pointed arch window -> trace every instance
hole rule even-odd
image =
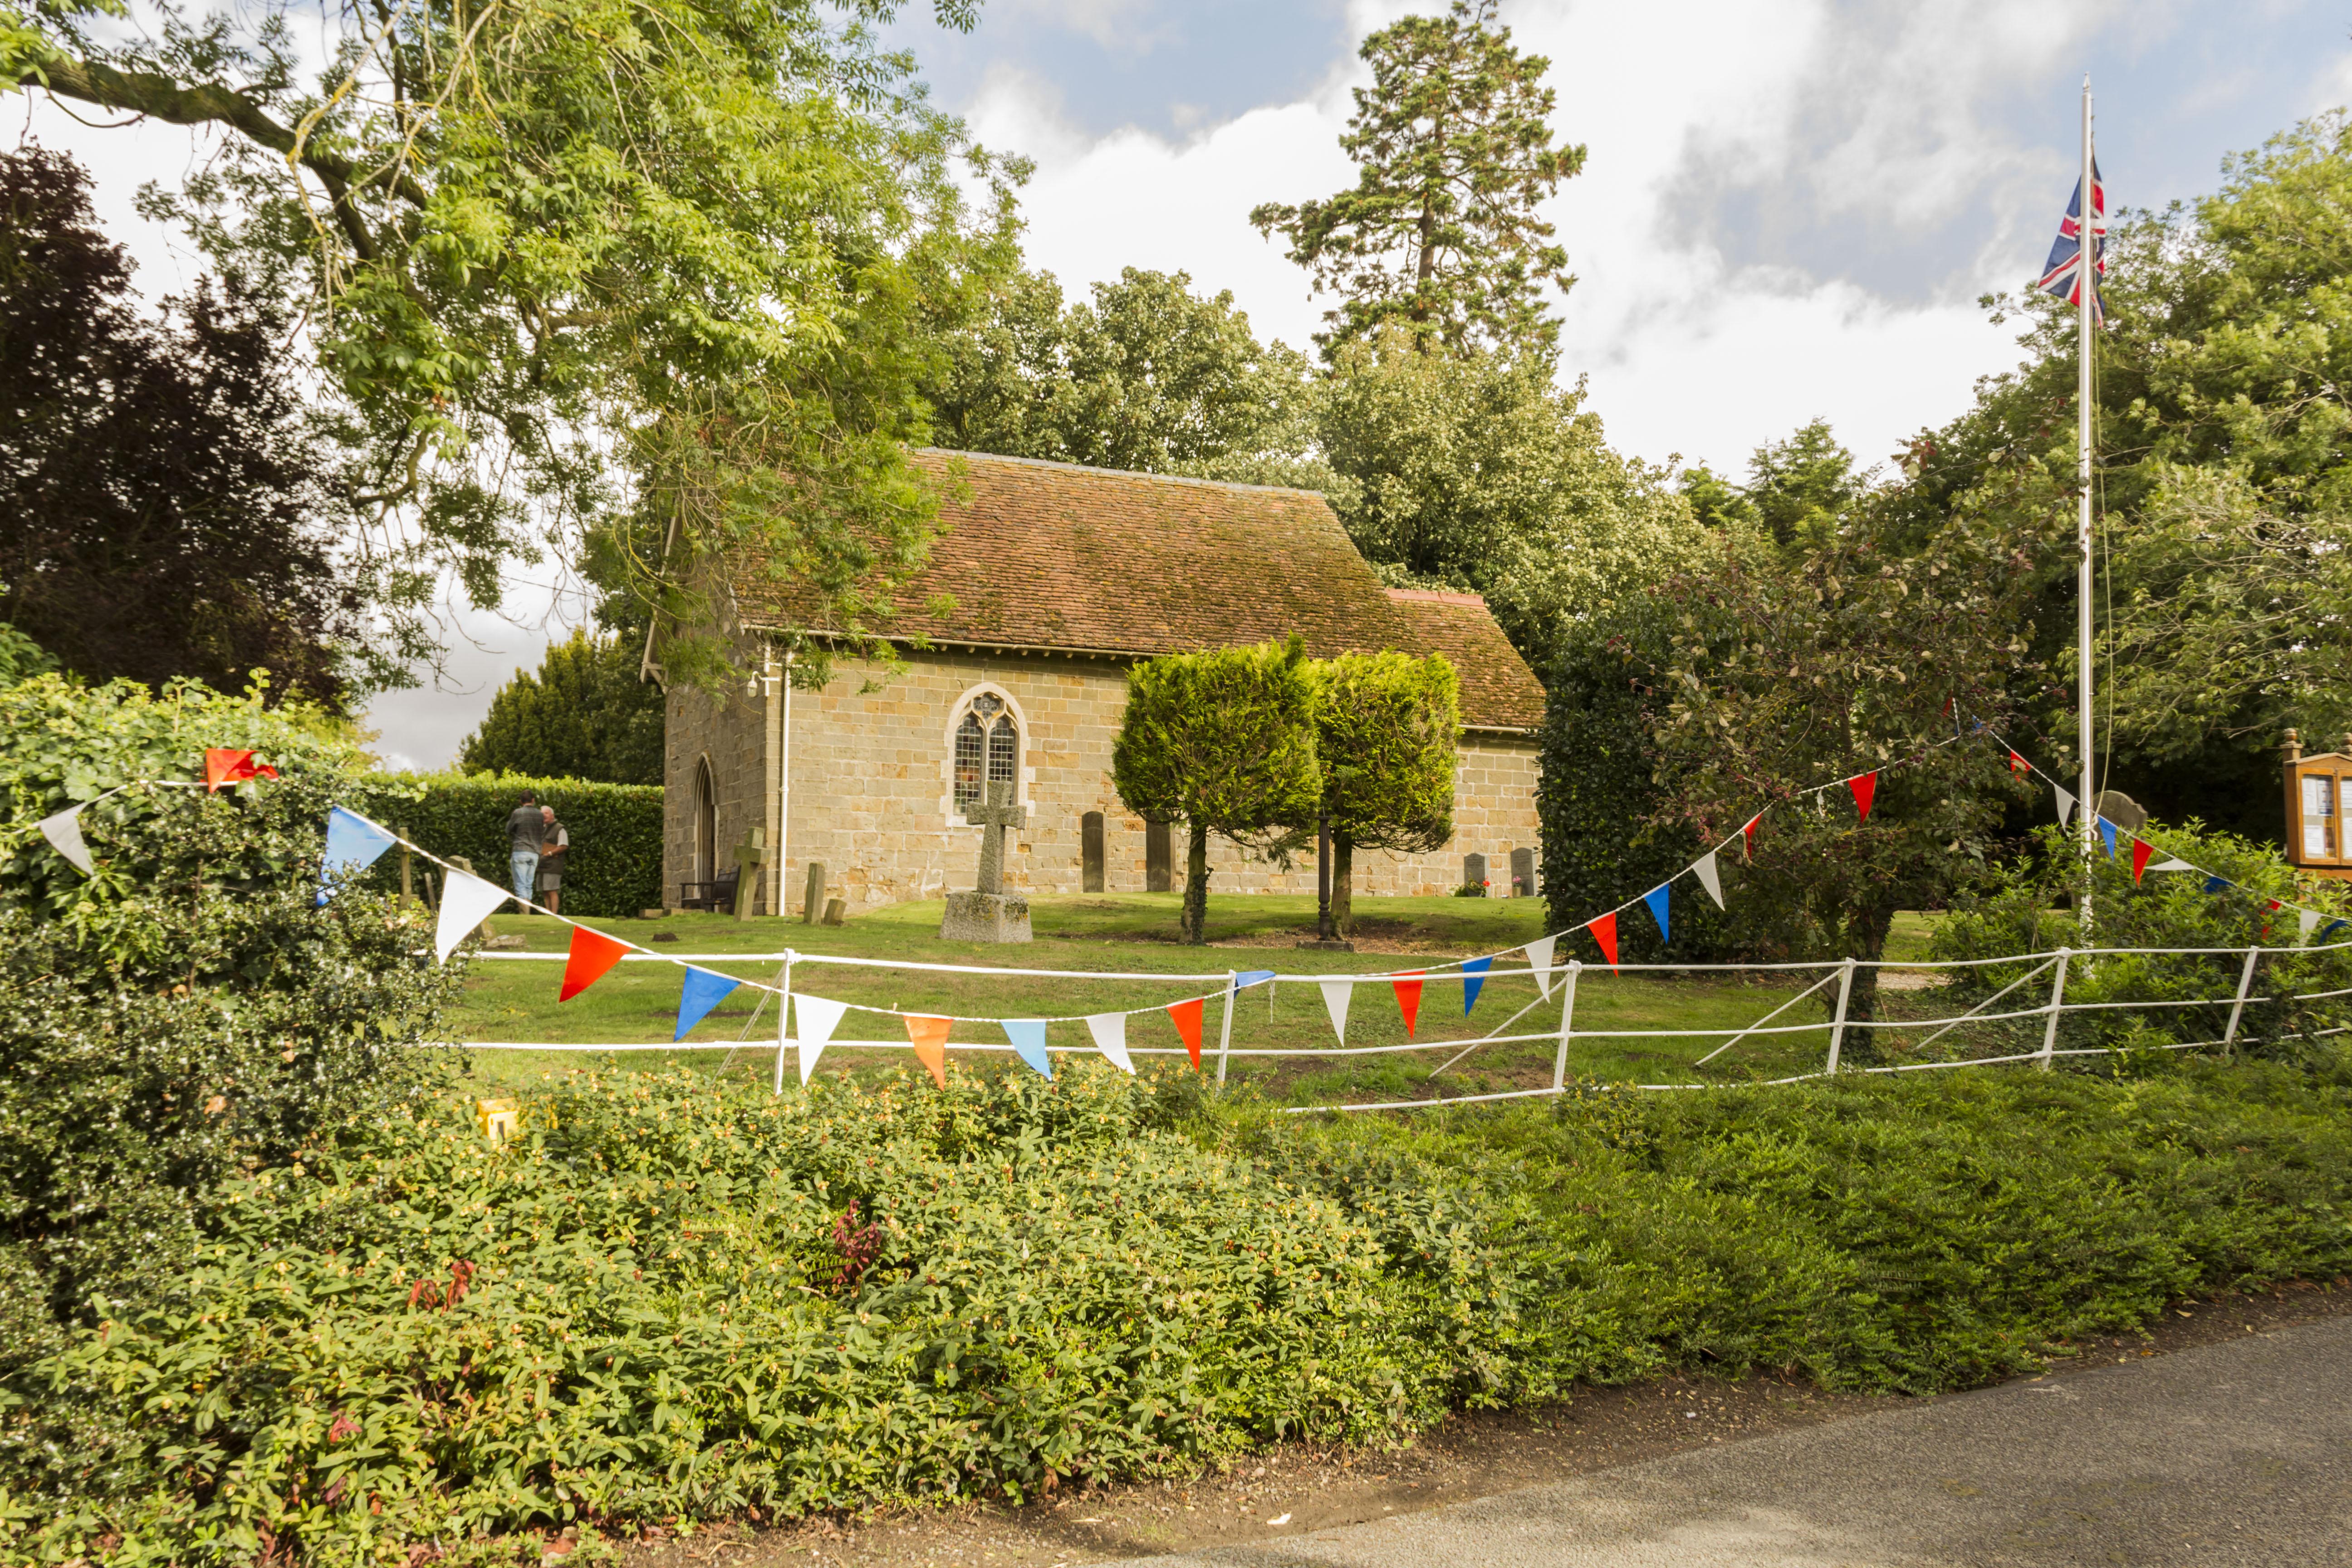
[[[971,808],[984,802],[987,784],[1017,782],[1021,742],[1017,722],[1002,697],[986,691],[974,696],[953,731],[953,806],[959,815],[967,815]]]

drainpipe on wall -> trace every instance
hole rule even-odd
[[[792,687],[790,679],[795,653],[788,648],[784,656],[781,717],[780,776],[776,868],[776,913],[782,915],[785,891],[791,885],[788,879],[791,730]]]

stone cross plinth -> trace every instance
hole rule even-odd
[[[992,781],[987,786],[986,804],[974,804],[967,812],[968,820],[981,826],[982,831],[976,891],[949,893],[940,931],[941,940],[991,942],[1025,942],[1033,940],[1026,898],[1003,893],[1004,832],[1025,823],[1025,809],[1014,803],[1010,781]]]

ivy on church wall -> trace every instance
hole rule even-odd
[[[509,857],[506,823],[522,791],[531,790],[542,805],[551,805],[572,838],[562,893],[566,915],[623,918],[662,904],[664,797],[662,786],[611,784],[574,779],[505,774],[476,775],[393,773],[369,775],[355,807],[388,826],[405,826],[410,840],[441,858],[465,857],[485,879],[505,884]],[[378,875],[397,881],[397,855],[378,862]]]

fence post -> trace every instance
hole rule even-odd
[[[2234,1058],[2234,1041],[2249,995],[2259,956],[2263,950],[2258,945],[2248,950],[2239,985],[2225,1030],[2223,1044],[2226,1055]]]
[[[787,948],[782,974],[783,989],[779,997],[779,1017],[773,1094],[780,1097],[783,1085],[791,999],[791,972],[794,953]]]
[[[1856,961],[1851,957],[1843,961],[1832,1028],[1826,1069],[1827,1076],[1835,1076],[1838,1068],[1852,984]]]
[[[1223,1019],[1218,1056],[1217,1082],[1221,1087],[1225,1083],[1234,1003],[1236,973],[1229,970],[1223,999]]]
[[[1563,1089],[1565,1074],[1578,981],[1582,966],[1580,960],[1575,960],[1569,964],[1563,982],[1564,995],[1551,1089],[1557,1093]]]
[[[2048,1007],[2044,1038],[2037,1064],[2041,1071],[2053,1070],[2056,1037],[2073,950],[2062,947],[2056,957],[2053,988]]]

